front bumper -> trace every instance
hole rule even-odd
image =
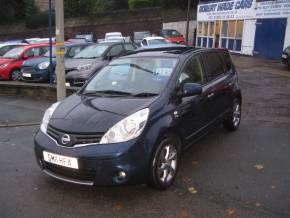
[[[286,54],[288,53],[283,53],[283,55],[281,59],[282,63],[286,65],[290,66],[290,55]]]
[[[60,180],[72,183],[84,185],[96,185],[100,186],[130,184],[139,184],[147,182],[147,178],[150,156],[145,154],[149,152],[145,151],[146,146],[143,140],[132,140],[129,142],[117,144],[100,145],[99,144],[75,148],[68,148],[59,146],[54,140],[40,131],[35,135],[35,151],[37,162],[43,171],[50,176]],[[63,167],[45,162],[43,156],[43,151],[45,151],[60,155],[78,158],[79,169],[77,170]],[[119,174],[121,172],[125,172],[127,177],[120,179]]]
[[[32,70],[34,71],[30,70],[22,69],[21,72],[21,78],[23,81],[30,82],[48,82],[49,78],[49,74],[50,74],[49,70],[38,70],[40,71]],[[30,76],[25,76],[28,75]]]
[[[5,68],[1,68],[0,71],[0,80],[9,80],[10,75],[9,71],[10,73],[10,69]]]

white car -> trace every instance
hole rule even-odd
[[[151,46],[158,45],[162,45],[169,44],[171,43],[164,38],[162,37],[147,37],[143,39],[141,43],[141,47]]]
[[[9,51],[17,47],[23,46],[28,44],[24,43],[19,43],[10,42],[6,43],[0,44],[0,56],[2,56]]]
[[[107,40],[111,38],[121,38],[119,37],[123,38],[122,33],[120,32],[108,32],[110,33],[106,33],[105,36],[105,40]]]

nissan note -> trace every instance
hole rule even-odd
[[[170,47],[137,51],[130,55],[114,60],[88,81],[80,91],[60,102],[55,103],[45,112],[41,126],[35,137],[35,150],[37,161],[43,172],[52,177],[67,182],[85,185],[102,185],[147,184],[159,189],[166,189],[172,185],[177,174],[181,156],[183,151],[209,132],[213,128],[222,123],[226,130],[235,131],[240,126],[242,97],[238,81],[237,73],[228,51],[212,49],[197,49],[189,47]]]

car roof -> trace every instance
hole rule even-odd
[[[1,43],[0,46],[1,47],[14,45],[18,46],[19,44],[19,46],[24,45],[22,46],[27,45],[29,44],[25,43],[21,43],[15,42],[17,43],[10,42],[6,42],[8,43]]]
[[[98,44],[104,45],[108,45],[109,46],[113,45],[117,44],[115,45],[120,44],[131,44],[129,42],[119,41],[101,41],[103,42],[99,42],[99,43],[95,45],[100,45]]]
[[[155,40],[162,39],[167,40],[163,37],[157,36],[153,37],[146,37],[143,39],[150,40]]]
[[[23,47],[26,49],[40,47],[47,47],[50,45],[46,43],[44,44],[32,44],[24,45]]]
[[[86,46],[94,45],[97,43],[87,42],[79,42],[73,43],[75,42],[69,43],[71,42],[66,42],[65,45],[65,47],[71,47],[80,46],[84,46],[88,45]]]
[[[201,50],[200,48],[189,47],[183,46],[185,47],[177,46],[171,46],[167,47],[149,48],[145,49],[132,51],[130,55],[126,56],[127,57],[153,57],[151,56],[158,57],[173,57],[177,58],[182,56],[186,56],[192,53],[193,52]]]

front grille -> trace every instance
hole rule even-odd
[[[84,85],[86,80],[82,79],[67,79],[66,81],[72,85],[79,86],[80,86]]]
[[[43,168],[48,170],[52,172],[69,178],[83,180],[90,181],[94,181],[96,176],[96,175],[95,171],[91,170],[79,170],[71,169],[63,167],[49,163],[45,162],[43,162]]]
[[[22,73],[28,73],[32,74],[36,73],[36,70],[32,67],[25,67],[25,65],[22,69]]]
[[[47,129],[47,134],[57,141],[58,143],[59,144],[66,147],[74,147],[75,145],[90,144],[95,144],[99,143],[103,135],[104,134],[81,134],[69,133],[61,131],[49,125]],[[66,143],[63,143],[62,137],[65,135],[68,135],[70,139],[70,142]]]

